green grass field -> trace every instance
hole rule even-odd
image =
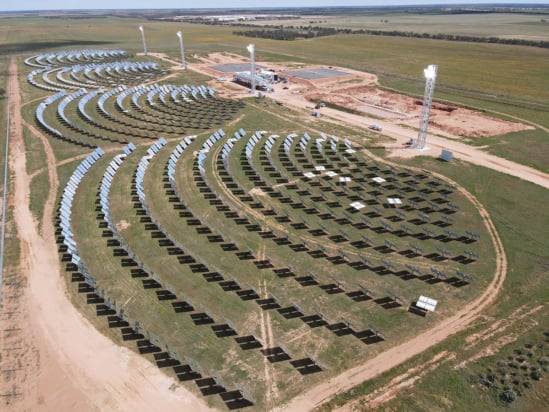
[[[389,12],[382,10],[373,10],[371,11],[360,11],[347,15],[307,16],[303,16],[299,19],[279,20],[269,20],[253,23],[263,25],[306,26],[334,27],[358,30],[363,29],[438,34],[438,33],[484,37],[519,38],[537,40],[548,40],[547,32],[548,24],[546,15],[542,13],[538,14],[500,13],[446,13],[442,10],[420,13],[395,11]]]
[[[133,318],[208,376],[214,374],[231,388],[244,388],[262,410],[293,397],[305,389],[416,334],[475,298],[490,281],[494,267],[492,247],[476,210],[465,198],[454,192],[451,199],[461,210],[453,216],[455,228],[480,231],[482,240],[473,247],[483,258],[469,266],[418,258],[413,261],[426,271],[432,266],[453,274],[456,268],[475,273],[475,283],[458,289],[442,282],[433,286],[416,279],[405,281],[394,276],[332,264],[245,231],[209,202],[193,174],[194,155],[212,131],[205,131],[185,152],[178,167],[177,184],[193,217],[244,251],[269,259],[276,268],[289,266],[299,275],[315,274],[322,285],[338,277],[347,290],[365,282],[378,298],[394,293],[405,298],[406,305],[388,310],[371,301],[358,304],[343,295],[331,295],[316,287],[300,287],[294,280],[277,278],[271,270],[260,270],[250,261],[238,259],[237,254],[222,252],[174,209],[164,186],[164,167],[177,139],[173,138],[151,163],[144,182],[150,211],[175,243],[229,280],[236,279],[244,289],[250,287],[265,295],[268,290],[286,307],[296,304],[310,316],[320,310],[331,325],[343,317],[358,330],[367,330],[371,323],[386,333],[387,341],[366,345],[350,336],[338,336],[327,328],[314,328],[297,319],[287,319],[276,311],[263,311],[251,300],[239,299],[234,292],[227,292],[162,248],[136,210],[131,178],[146,148],[140,139],[137,152],[127,157],[112,183],[111,202],[113,216],[132,252],[182,300],[194,301],[196,310],[209,314],[218,324],[228,322],[242,335],[255,335],[270,345],[283,345],[295,359],[313,356],[325,369],[320,373],[301,375],[286,362],[271,364],[276,376],[271,383],[264,382],[264,356],[258,351],[243,351],[231,337],[217,338],[207,326],[197,326],[187,314],[174,312],[168,300],[160,300],[156,288],[134,274],[105,243],[104,225],[99,224],[97,190],[102,174],[114,154],[109,152],[87,175],[76,198],[74,229],[87,266],[110,296]],[[257,39],[258,59],[330,64],[379,73],[382,85],[421,95],[421,68],[434,61],[441,67],[440,98],[480,107],[547,127],[548,75],[544,69],[548,51],[534,48],[466,44],[427,40],[357,36],[338,36],[286,43]],[[487,316],[503,320],[519,308],[545,302],[549,292],[545,280],[548,235],[543,230],[547,216],[541,206],[549,201],[547,191],[527,183],[458,161],[448,164],[425,158],[400,163],[396,171],[402,172],[407,164],[446,175],[471,192],[490,212],[503,241],[510,265],[504,292]],[[121,47],[138,53],[140,45],[137,27],[143,21],[127,19],[51,20],[40,18],[0,19],[0,38],[4,43],[4,52],[25,54],[79,47]],[[424,410],[427,404],[442,409],[470,409],[479,389],[468,385],[468,376],[477,374],[492,361],[484,358],[456,374],[449,363],[419,381],[417,385],[386,405],[388,409]],[[287,108],[249,98],[245,108],[239,110],[237,123],[224,129],[230,135],[242,126],[249,134],[261,129],[284,136],[293,132],[318,137],[318,131],[350,138],[365,145],[376,145],[367,131],[339,127],[307,118]],[[385,257],[378,249],[358,250],[352,246],[320,239],[268,216],[256,218],[249,204],[232,195],[223,181],[217,157],[218,148],[208,155],[205,182],[224,203],[263,228],[285,233],[296,245],[301,242],[355,259],[363,254],[378,264],[386,257],[401,269],[409,260],[390,251]],[[230,28],[146,22],[148,50],[166,52],[177,58],[176,30],[183,30],[188,54],[228,51],[244,54],[246,39],[233,36]],[[510,136],[470,141],[475,145],[486,145],[494,153],[547,171],[545,131],[539,129]],[[468,333],[462,333],[402,366],[336,399],[332,405],[356,398],[385,383],[409,367],[425,361],[431,354],[444,349],[457,353],[455,363],[471,356],[472,351],[459,350]],[[49,186],[40,143],[25,131],[29,172],[37,172],[31,184],[31,207],[37,219],[41,220],[43,202]],[[330,234],[337,234],[340,225],[293,208],[263,195],[253,199],[314,229],[321,223]],[[80,160],[75,157],[90,151],[55,139],[49,139],[58,160],[66,162],[58,170],[61,189]],[[102,331],[119,343],[126,341],[86,301],[86,293],[78,293],[70,273],[66,274],[74,303]],[[299,190],[281,186],[281,193],[323,210],[322,204],[311,199],[322,195],[330,203],[346,198],[345,190],[335,195],[300,180]],[[418,317],[406,312],[409,303],[419,294],[432,292],[445,298],[436,316]],[[34,110],[45,93],[27,84],[23,77],[31,70],[20,63],[25,120],[34,124]],[[242,167],[237,153],[244,151],[246,139],[236,142],[228,164],[234,178],[247,192],[256,186]],[[540,401],[527,391],[514,405],[533,408],[547,400],[542,384],[532,383]],[[522,344],[540,329],[511,326],[509,346]],[[439,245],[434,239],[412,240],[405,237],[393,239],[401,251],[412,241],[431,253]],[[199,83],[206,80],[201,76],[182,74],[169,82]],[[494,410],[500,406],[494,394],[481,396],[484,408]],[[453,240],[441,245],[453,255],[461,254],[464,247]],[[261,320],[268,316],[276,339],[268,342]],[[373,246],[383,246],[386,234],[368,230]],[[365,230],[345,226],[345,235],[356,240]],[[280,391],[276,401],[263,398],[270,384]],[[62,129],[53,107],[47,110],[46,120]],[[397,217],[389,208],[376,218],[377,224]],[[251,162],[261,171],[265,160],[256,151]],[[283,156],[278,154],[272,158],[278,167],[285,168]],[[219,397],[206,398],[215,407],[224,407]],[[66,110],[84,128],[73,106]],[[541,324],[546,307],[532,318]],[[301,166],[295,146],[290,157]],[[423,182],[413,193],[418,194],[429,187]],[[277,185],[263,169],[268,186]],[[483,318],[470,331],[482,330]],[[355,161],[371,161],[360,153]],[[407,19],[412,28],[419,17]],[[507,21],[502,19],[498,26],[502,31]],[[341,209],[335,209],[337,217],[344,217]],[[115,110],[112,101],[107,103],[108,110]],[[198,394],[196,385],[186,385]],[[312,143],[307,156],[314,155]],[[486,341],[487,348],[497,337]],[[24,30],[32,22],[33,30]],[[145,121],[134,126],[146,127]]]

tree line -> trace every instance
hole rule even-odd
[[[250,30],[233,31],[233,34],[241,36],[279,40],[288,40],[307,39],[333,35],[338,34],[356,34],[400,37],[419,38],[441,40],[480,43],[486,43],[529,46],[545,48],[549,48],[549,41],[541,41],[511,38],[489,37],[481,37],[465,35],[438,33],[421,33],[408,31],[388,30],[356,29],[347,29],[313,26],[277,26],[269,25],[265,26],[255,25],[247,25],[244,27],[254,27]]]
[[[280,40],[287,40],[306,39],[329,36],[338,34],[338,29],[333,28],[315,27],[308,27],[299,27],[296,29],[292,28],[267,28],[233,32],[233,34],[242,36]]]

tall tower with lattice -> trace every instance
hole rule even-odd
[[[428,68],[424,69],[424,74],[426,79],[426,83],[419,129],[418,136],[413,148],[420,149],[424,149],[425,147],[426,139],[432,101],[437,73],[437,65],[429,65]]]

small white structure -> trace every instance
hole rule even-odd
[[[421,295],[418,300],[416,304],[416,306],[425,310],[432,312],[434,312],[436,307],[438,303],[438,301],[434,299]]]
[[[252,76],[250,72],[236,72],[233,76],[233,80],[240,83],[250,84],[250,89],[254,91],[257,84],[261,88],[267,88],[269,83],[264,79],[255,74]]]
[[[277,75],[275,72],[268,70],[262,70],[259,72],[259,76],[264,79],[271,83],[275,82],[278,76]]]
[[[359,210],[365,207],[366,206],[362,203],[358,201],[352,203],[349,205],[357,210]]]

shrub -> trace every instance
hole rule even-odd
[[[479,383],[484,386],[488,388],[494,387],[493,386],[493,382],[486,378],[484,375],[480,374],[479,377]]]
[[[504,366],[499,368],[498,368],[497,372],[501,375],[505,376],[508,372],[508,369]]]
[[[533,379],[537,381],[541,380],[543,378],[543,374],[538,370],[534,371],[531,374],[532,379]]]
[[[517,396],[516,392],[512,389],[510,388],[506,388],[501,394],[500,396],[501,400],[507,403],[511,403],[515,401],[517,397]]]

